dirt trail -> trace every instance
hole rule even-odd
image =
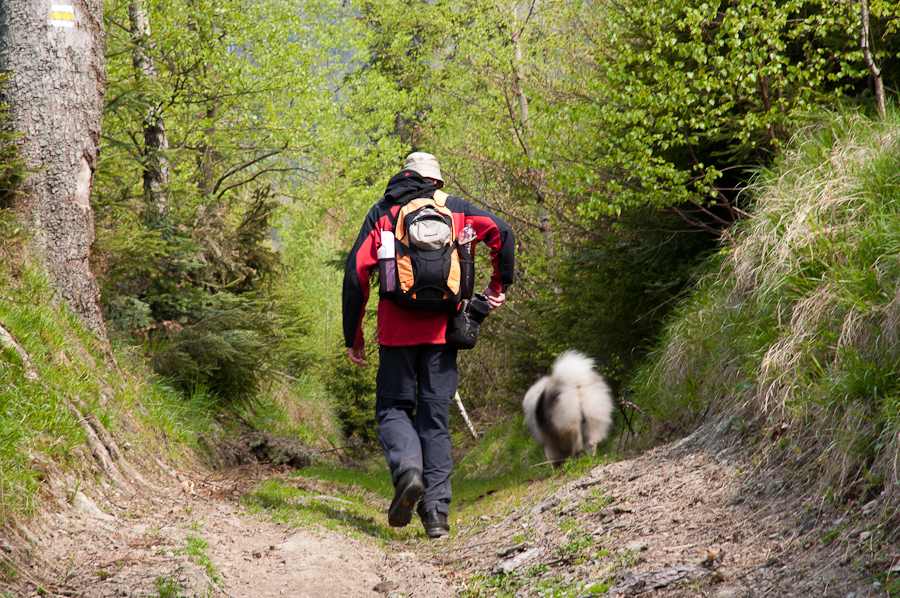
[[[38,550],[12,595],[55,595],[91,597],[136,596],[169,598],[214,597],[368,597],[383,593],[440,598],[456,595],[445,582],[446,573],[409,551],[386,551],[373,542],[360,541],[330,530],[300,528],[272,521],[265,513],[251,513],[240,504],[240,495],[250,489],[255,482],[275,471],[264,466],[231,472],[228,478],[179,474],[180,481],[157,478],[154,491],[126,499],[110,487],[93,489],[87,502],[82,497],[67,503],[56,500],[57,512],[45,515],[38,531],[30,531]]]
[[[502,591],[519,596],[700,596],[724,598],[767,596],[885,597],[884,574],[900,575],[900,548],[882,543],[877,501],[839,514],[797,498],[790,479],[748,469],[740,447],[692,439],[621,462],[601,465],[547,495],[543,482],[533,484],[529,495],[505,512],[455,523],[451,538],[433,543],[421,537],[387,547],[329,530],[294,527],[245,510],[238,498],[275,469],[260,467],[233,472],[227,477],[163,475],[153,482],[158,489],[126,499],[107,486],[84,490],[98,510],[81,500],[50,500],[48,512],[30,532],[33,552],[22,557],[30,564],[14,582],[0,587],[12,596],[49,595],[96,597],[128,596],[177,597],[267,597],[394,596],[444,598],[480,588],[485,597]],[[18,551],[15,541],[0,548]]]
[[[893,578],[892,595],[897,596],[900,571],[900,548],[882,539],[893,534],[876,500],[837,511],[822,500],[802,500],[788,467],[755,469],[748,462],[746,449],[712,426],[681,442],[652,450],[635,459],[598,466],[583,477],[571,481],[548,496],[538,497],[497,517],[457,531],[466,540],[436,556],[435,562],[493,575],[518,575],[520,582],[505,585],[526,596],[554,595],[538,588],[584,588],[571,595],[586,598],[640,596],[743,598],[768,596],[857,598],[889,596],[883,581]]]

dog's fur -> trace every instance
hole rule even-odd
[[[557,358],[550,374],[539,379],[527,392],[522,403],[527,427],[537,442],[543,446],[548,460],[556,466],[567,458],[585,451],[593,455],[597,443],[606,438],[611,423],[613,406],[609,388],[601,375],[594,370],[594,360],[576,351],[566,351]]]

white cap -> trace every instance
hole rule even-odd
[[[408,155],[403,170],[412,170],[424,177],[431,178],[437,180],[439,189],[444,186],[444,181],[441,175],[440,168],[437,159],[431,154],[423,152],[415,152]]]

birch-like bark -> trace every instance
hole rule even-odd
[[[155,227],[168,218],[169,210],[169,201],[168,197],[170,166],[167,154],[169,146],[165,124],[160,105],[146,89],[155,85],[157,76],[151,52],[152,46],[149,17],[143,0],[131,0],[129,4],[129,18],[131,23],[132,59],[135,76],[141,89],[140,101],[144,109],[143,120],[144,146],[143,151],[143,186],[147,199],[147,219],[150,226]]]
[[[103,10],[101,0],[3,0],[0,4],[0,71],[14,74],[8,86],[0,91],[0,101],[8,103],[12,128],[22,133],[20,150],[31,172],[25,182],[23,193],[16,198],[12,207],[23,219],[33,233],[34,244],[45,262],[53,283],[63,299],[84,318],[92,331],[105,342],[106,336],[99,305],[99,286],[89,266],[90,247],[94,240],[94,220],[90,201],[93,177],[97,164],[106,78],[104,47]]]
[[[473,424],[470,419],[460,397],[458,391],[455,395],[454,399],[467,426],[473,439],[478,439],[478,435],[475,429]]]
[[[885,95],[882,77],[880,70],[875,63],[871,55],[869,44],[869,13],[867,0],[861,0],[861,47],[866,64],[874,79],[876,103],[879,114],[883,119],[886,115]]]

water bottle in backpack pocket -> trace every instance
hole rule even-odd
[[[396,291],[397,281],[395,243],[395,237],[393,232],[389,231],[381,231],[381,244],[378,249],[379,292],[383,295],[388,294],[392,294]]]
[[[474,249],[476,238],[476,234],[471,222],[467,218],[466,223],[457,240],[460,257],[461,280],[460,287],[462,300],[469,299],[473,296],[474,288],[475,269],[474,264]]]

